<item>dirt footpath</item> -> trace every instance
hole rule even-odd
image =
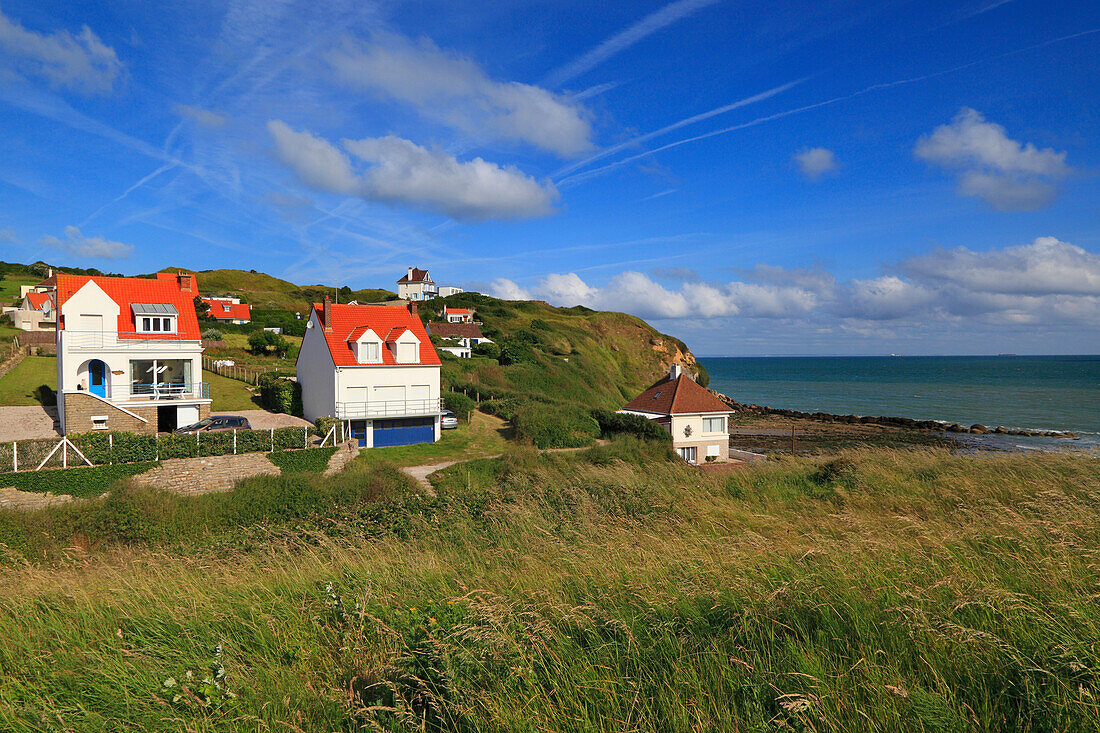
[[[8,442],[40,438],[60,438],[59,434],[54,427],[56,417],[56,408],[46,408],[39,406],[0,406],[0,442]]]

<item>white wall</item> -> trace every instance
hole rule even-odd
[[[313,421],[322,416],[333,416],[335,412],[335,367],[324,336],[321,323],[315,311],[311,311],[310,322],[312,326],[307,328],[299,354],[296,367],[298,381],[302,389],[303,412],[306,419]]]
[[[360,401],[362,392],[353,390],[357,387],[366,387],[370,395],[369,399],[402,399],[384,396],[387,387],[405,387],[405,399],[438,399],[440,395],[440,366],[425,366],[415,365],[387,366],[363,366],[341,367],[337,369],[337,393],[336,401],[345,402]],[[375,397],[380,387],[383,396]],[[421,390],[413,389],[420,386]]]

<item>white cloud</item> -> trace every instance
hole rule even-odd
[[[1040,237],[1031,243],[978,253],[965,248],[941,249],[903,261],[879,277],[840,281],[824,270],[787,269],[761,265],[743,272],[745,279],[726,282],[683,281],[673,289],[664,287],[639,272],[627,271],[614,276],[603,286],[590,285],[575,273],[550,274],[526,289],[508,280],[495,280],[490,291],[499,297],[514,299],[541,299],[560,306],[582,305],[603,310],[625,311],[644,318],[702,320],[731,317],[797,324],[804,329],[843,327],[854,332],[883,334],[894,328],[922,329],[934,324],[958,326],[971,320],[993,326],[1000,324],[1073,324],[1094,328],[1100,318],[1100,256],[1052,237]]]
[[[359,190],[361,183],[353,171],[349,157],[327,141],[317,137],[306,131],[295,131],[282,121],[272,120],[267,123],[267,128],[275,144],[276,157],[290,168],[304,184],[322,191],[347,195],[353,195]]]
[[[1040,149],[1029,143],[1023,144],[1008,137],[1003,126],[986,121],[980,112],[964,107],[949,124],[942,125],[917,142],[914,152],[916,157],[934,165],[959,171],[959,194],[979,198],[1001,211],[1032,210],[1049,204],[1057,194],[1057,187],[1051,181],[1069,176],[1074,171],[1065,163],[1066,153],[1047,148]]]
[[[53,84],[89,94],[112,92],[116,81],[124,70],[113,48],[106,46],[87,25],[75,36],[66,30],[58,30],[49,35],[28,30],[18,22],[9,18],[0,10],[0,48],[9,58],[16,70],[45,78]]]
[[[840,167],[833,152],[825,148],[807,148],[792,156],[804,176],[811,181],[818,181],[825,175],[836,171]]]
[[[525,142],[562,156],[575,156],[593,149],[592,132],[583,107],[574,99],[526,83],[494,81],[472,60],[441,49],[425,38],[415,42],[397,35],[376,33],[368,43],[349,42],[328,56],[338,79],[348,86],[381,94],[413,106],[421,115],[440,121],[476,138]]]
[[[344,152],[331,143],[306,131],[295,131],[281,121],[273,120],[267,124],[275,144],[276,156],[293,171],[303,183],[318,190],[425,210],[463,221],[534,218],[552,213],[559,194],[551,183],[541,184],[512,166],[503,167],[479,158],[463,162],[443,152],[430,150],[395,136],[342,141]],[[366,164],[361,172],[356,170],[348,153]]]
[[[181,104],[178,104],[173,107],[173,111],[182,117],[190,119],[205,127],[212,128],[217,128],[224,127],[228,121],[226,117],[201,107]]]
[[[98,237],[85,237],[76,226],[66,226],[62,238],[50,235],[41,238],[40,243],[49,246],[54,247],[73,255],[81,257],[108,259],[121,259],[129,257],[134,249],[133,245]]]

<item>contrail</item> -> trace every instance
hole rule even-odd
[[[594,169],[566,177],[554,182],[556,186],[563,187],[574,185],[647,156],[693,142],[741,130],[793,115],[845,101],[877,91],[920,82],[1014,55],[1089,35],[1100,33],[1100,28],[1095,28],[1015,50],[922,76],[871,85],[856,92],[755,119],[751,121],[678,140],[642,153],[628,157]]]
[[[650,35],[707,6],[714,4],[720,0],[676,0],[609,38],[575,60],[549,73],[543,80],[542,86],[556,87],[592,69],[611,57],[634,45]]]

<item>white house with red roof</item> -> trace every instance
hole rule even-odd
[[[441,396],[440,391],[440,360],[416,312],[415,301],[402,308],[383,305],[334,304],[326,298],[325,302],[313,304],[296,364],[298,382],[301,386],[304,416],[313,422],[320,417],[333,417],[342,421],[348,434],[364,448],[437,441],[440,435]]]
[[[474,319],[473,310],[465,308],[459,308],[444,306],[442,313],[442,318],[445,323],[473,323]]]
[[[155,278],[96,277],[61,274],[56,275],[57,319],[57,391],[59,419],[63,433],[80,433],[95,430],[117,430],[146,433],[168,432],[208,416],[211,402],[206,383],[202,382],[200,329],[193,302],[198,292],[194,274],[158,273]]]
[[[239,297],[223,296],[213,296],[206,298],[201,298],[202,302],[206,304],[209,308],[205,315],[210,318],[223,322],[241,325],[250,323],[251,319],[250,304],[242,303]]]
[[[682,459],[692,464],[707,460],[726,460],[729,456],[729,417],[734,411],[684,372],[681,365],[673,364],[668,375],[651,386],[620,409],[620,413],[639,415],[655,421],[671,434],[674,448]]]
[[[18,308],[10,308],[5,310],[9,315],[14,326],[20,330],[29,331],[52,331],[56,326],[56,310],[55,293],[53,288],[39,286],[32,288],[27,288],[22,296],[22,300]]]

